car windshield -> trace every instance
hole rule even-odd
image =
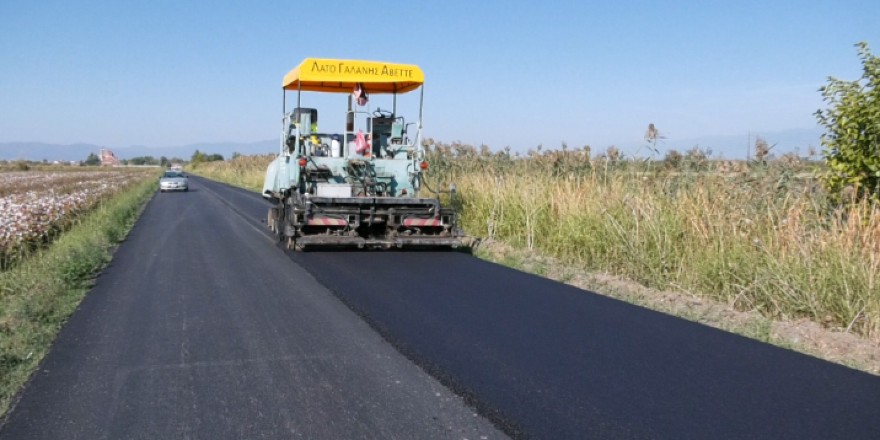
[[[184,177],[181,173],[175,172],[165,172],[164,177],[167,178],[173,178]]]

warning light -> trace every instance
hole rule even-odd
[[[422,170],[427,170],[429,165],[427,161],[422,161],[420,164],[421,171]]]

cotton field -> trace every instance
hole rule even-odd
[[[24,252],[50,239],[53,234],[62,229],[80,214],[96,206],[99,201],[136,182],[153,177],[155,173],[142,170],[113,169],[98,171],[29,171],[0,173],[0,268],[4,268]]]

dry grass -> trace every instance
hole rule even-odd
[[[266,169],[269,164],[276,157],[273,153],[268,155],[240,156],[228,161],[205,162],[190,166],[187,170],[193,173],[259,192],[262,188]]]

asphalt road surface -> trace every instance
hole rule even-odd
[[[400,354],[301,267],[293,263],[262,231],[248,222],[201,182],[193,178],[191,192],[156,194],[91,291],[63,329],[50,352],[0,431],[1,439],[401,439],[500,438],[505,436],[445,387]]]
[[[271,244],[264,223],[266,204],[255,194],[194,178],[194,193],[157,195],[67,327],[0,431],[0,438],[496,438],[506,435],[523,438],[880,439],[880,378],[645,309],[452,252],[283,252]]]

